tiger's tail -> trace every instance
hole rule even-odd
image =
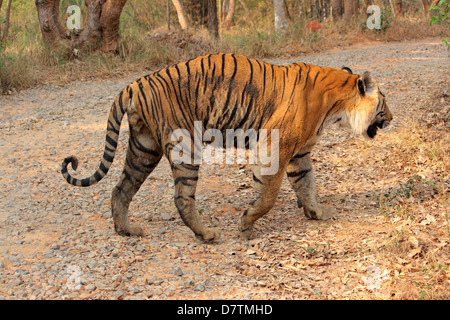
[[[99,182],[107,173],[113,161],[117,147],[119,136],[120,126],[125,113],[131,99],[131,91],[127,86],[118,96],[115,100],[111,108],[108,119],[106,136],[106,140],[103,157],[98,168],[92,176],[86,178],[80,179],[72,177],[67,168],[70,162],[73,170],[76,170],[78,166],[78,159],[74,156],[66,157],[62,163],[61,173],[69,184],[81,187],[85,187],[93,185]]]

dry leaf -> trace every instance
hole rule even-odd
[[[418,248],[419,247],[419,243],[417,239],[413,236],[410,236],[408,239],[409,243],[415,248]]]
[[[433,215],[427,214],[424,219],[419,222],[420,225],[428,225],[434,222],[436,222],[436,220]]]
[[[413,258],[417,256],[421,253],[421,248],[418,248],[411,250],[408,255],[411,258]]]

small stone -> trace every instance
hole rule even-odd
[[[112,298],[119,299],[120,299],[124,294],[123,290],[119,289],[120,290],[115,291],[112,296]]]
[[[205,291],[205,287],[202,285],[201,284],[197,285],[194,289],[194,291],[201,291],[201,292]]]
[[[177,269],[172,270],[172,273],[175,275],[179,276],[183,276],[184,274],[184,273],[180,267],[175,268]]]
[[[169,221],[172,220],[172,216],[169,214],[165,212],[164,212],[162,213],[161,214],[161,219],[165,221]]]
[[[86,286],[86,290],[90,291],[94,291],[96,288],[97,287],[93,284],[90,284]]]

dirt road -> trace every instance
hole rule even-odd
[[[130,208],[131,219],[145,228],[147,236],[141,238],[125,238],[114,233],[110,210],[110,194],[121,173],[128,136],[126,124],[122,126],[118,152],[108,176],[100,184],[84,189],[69,186],[59,173],[63,157],[74,154],[81,160],[78,176],[88,176],[97,168],[103,149],[107,113],[116,94],[127,84],[142,75],[131,75],[126,78],[77,82],[65,86],[47,85],[0,98],[0,298],[37,299],[355,299],[449,298],[449,250],[448,218],[442,205],[445,192],[436,191],[417,206],[414,216],[386,214],[380,203],[387,191],[399,190],[417,169],[417,161],[409,150],[398,148],[407,137],[411,119],[423,117],[432,119],[429,109],[423,109],[436,94],[444,94],[441,103],[448,108],[449,77],[449,54],[437,40],[382,44],[374,43],[334,50],[326,53],[304,56],[291,60],[335,67],[349,66],[357,74],[369,69],[387,96],[388,103],[395,118],[391,127],[372,141],[366,141],[334,127],[325,133],[313,154],[314,166],[321,203],[334,206],[337,213],[333,221],[309,221],[296,206],[296,197],[285,180],[274,209],[257,223],[253,241],[247,242],[238,241],[237,220],[252,198],[252,180],[247,167],[235,165],[202,165],[197,194],[197,207],[207,225],[215,225],[223,231],[222,242],[212,245],[198,242],[180,219],[173,203],[173,184],[167,160],[163,160],[135,197]],[[448,190],[448,163],[444,163],[442,170],[428,172]],[[448,141],[448,126],[437,124],[434,128],[444,141]],[[410,170],[392,163],[396,156],[411,160]],[[443,265],[442,270],[434,269],[437,264]]]

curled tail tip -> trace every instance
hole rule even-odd
[[[73,170],[77,170],[78,166],[78,159],[74,156],[68,156],[70,157],[66,157],[63,161],[62,166],[63,169],[67,169],[67,166],[70,162],[73,169]]]

